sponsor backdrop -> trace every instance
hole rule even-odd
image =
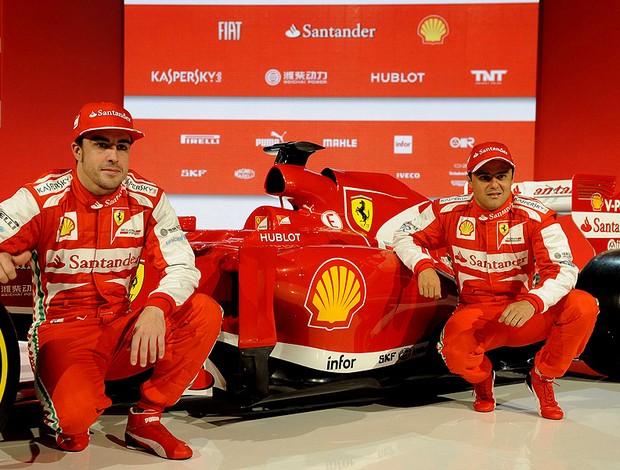
[[[132,149],[133,166],[174,194],[262,195],[263,179],[274,158],[263,153],[261,147],[292,140],[308,140],[326,147],[310,158],[308,168],[318,171],[325,167],[388,173],[430,197],[462,193],[466,178],[463,163],[471,146],[485,140],[501,140],[512,149],[518,164],[518,179],[533,179],[538,11],[538,1],[436,1],[308,2],[204,1],[178,2],[125,0],[124,55],[125,105],[148,136]]]

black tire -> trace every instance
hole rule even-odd
[[[600,311],[591,337],[581,357],[588,366],[598,373],[605,375],[614,380],[620,380],[620,250],[611,250],[599,254],[589,261],[580,273],[576,288],[587,291],[599,301]]]
[[[4,428],[15,400],[20,374],[20,354],[16,332],[10,317],[6,309],[0,303],[0,431]]]

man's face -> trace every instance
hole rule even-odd
[[[77,172],[80,182],[93,194],[99,196],[106,195],[114,192],[125,178],[128,171],[131,138],[127,132],[120,130],[98,130],[85,134],[81,147],[76,142],[72,143],[72,150],[77,162]]]
[[[470,176],[470,185],[473,191],[474,198],[478,205],[487,210],[492,211],[502,206],[510,196],[513,179],[513,169],[510,164],[502,160],[491,160]]]

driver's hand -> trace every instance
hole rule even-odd
[[[417,279],[418,281],[419,292],[422,296],[434,299],[439,299],[441,296],[441,289],[440,280],[434,268],[427,268],[420,272]]]
[[[535,313],[535,308],[528,300],[521,300],[508,305],[500,317],[499,322],[510,326],[519,327],[523,326]]]
[[[155,363],[157,359],[163,358],[165,353],[165,341],[166,327],[164,313],[160,308],[153,306],[147,306],[141,312],[134,326],[130,348],[130,361],[132,365],[136,365],[139,361],[141,367],[146,367],[147,361],[151,363]]]
[[[31,258],[31,251],[25,251],[16,256],[11,255],[5,252],[0,252],[0,283],[5,284],[17,277],[16,268],[17,266],[21,266],[27,263]]]

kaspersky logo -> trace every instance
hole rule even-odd
[[[310,285],[304,306],[310,313],[309,326],[328,330],[348,328],[355,314],[364,305],[366,298],[366,285],[364,277],[358,267],[346,259],[333,258],[323,263],[315,272]]]

